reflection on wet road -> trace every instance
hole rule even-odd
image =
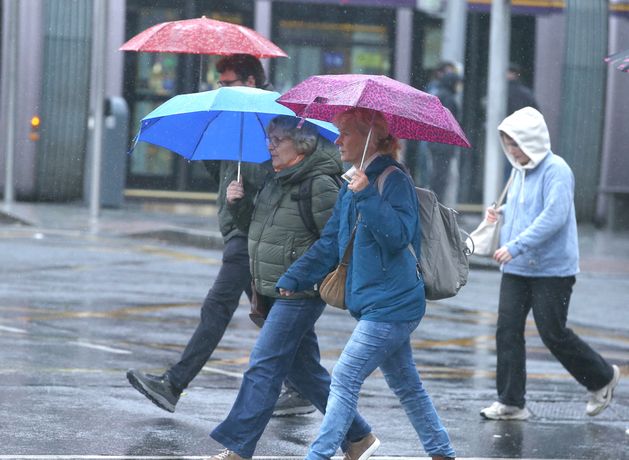
[[[127,385],[124,373],[130,367],[158,373],[176,361],[197,324],[200,305],[220,265],[220,252],[120,238],[100,238],[58,234],[36,236],[25,231],[0,232],[0,252],[5,260],[0,269],[0,435],[0,458],[14,458],[18,455],[105,455],[192,458],[213,453],[219,448],[206,434],[225,416],[233,400],[258,331],[250,321],[245,297],[215,354],[184,395],[174,415],[159,410]],[[417,366],[461,457],[552,458],[627,458],[629,437],[624,432],[629,425],[629,325],[624,321],[595,321],[579,312],[579,302],[592,302],[588,292],[597,292],[600,314],[617,317],[615,296],[629,296],[626,279],[585,277],[583,293],[575,292],[576,313],[570,325],[609,360],[622,366],[623,377],[612,407],[594,419],[584,416],[586,393],[561,367],[542,344],[531,321],[527,326],[528,380],[528,403],[534,419],[525,423],[499,423],[480,420],[478,410],[494,399],[495,353],[494,334],[499,273],[473,269],[469,283],[455,299],[428,304],[427,315],[413,335],[412,345]],[[366,381],[359,408],[383,441],[379,456],[424,456],[414,432],[378,370]],[[259,458],[300,458],[317,431],[322,416],[314,415],[272,420],[258,447]],[[355,323],[346,312],[327,308],[317,325],[323,364],[331,370]],[[587,283],[605,285],[602,289],[589,288]]]

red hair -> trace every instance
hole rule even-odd
[[[398,160],[398,155],[400,148],[400,144],[398,138],[390,134],[387,120],[380,111],[357,107],[353,107],[335,116],[333,120],[334,125],[338,127],[342,124],[348,122],[353,122],[357,128],[363,135],[367,136],[371,127],[372,133],[370,142],[376,147],[378,152],[392,157],[393,159]]]

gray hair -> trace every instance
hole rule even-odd
[[[267,134],[276,130],[280,131],[291,139],[296,150],[301,154],[307,156],[313,153],[317,146],[319,136],[317,127],[313,124],[303,119],[303,123],[299,126],[302,121],[300,118],[286,115],[281,115],[272,119],[267,127]]]

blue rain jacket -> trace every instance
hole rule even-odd
[[[420,252],[418,202],[412,182],[402,170],[391,173],[385,181],[382,196],[378,193],[376,182],[378,175],[390,165],[400,166],[391,157],[382,155],[375,158],[365,170],[370,183],[362,192],[354,193],[344,184],[339,193],[332,216],[322,231],[321,237],[304,255],[294,262],[277,283],[277,287],[297,292],[309,289],[314,285],[320,283],[327,274],[334,269],[342,257],[358,215],[360,214],[352,253],[347,272],[345,304],[350,312],[356,319],[387,322],[419,320],[425,312],[424,280],[416,272],[416,260],[407,247],[411,242],[419,256]]]

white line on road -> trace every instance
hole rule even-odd
[[[78,341],[72,341],[68,343],[87,348],[99,350],[108,352],[116,354],[131,354],[132,352],[128,350],[113,348],[88,342]]]
[[[22,329],[5,326],[0,325],[0,330],[7,331],[7,332],[24,333],[24,334],[28,332],[27,331]]]
[[[212,373],[233,377],[241,379],[243,378],[243,373],[227,371],[218,368],[206,366],[205,365],[202,369],[205,371]]]
[[[94,455],[0,455],[0,459],[13,460],[111,460],[191,460],[208,459],[208,456],[181,456],[177,455],[173,456],[116,456]],[[370,459],[379,460],[430,460],[429,457],[376,456],[375,456]],[[304,456],[254,456],[252,460],[301,460]],[[507,458],[467,457],[456,457],[460,460],[512,460]],[[344,457],[336,456],[332,460],[340,460]],[[533,459],[519,459],[522,460],[535,460]],[[562,460],[560,459],[546,459],[549,460]]]

